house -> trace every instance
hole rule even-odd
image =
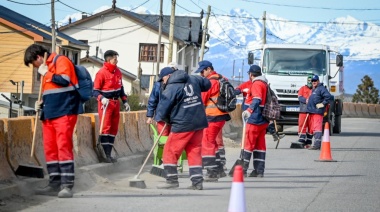
[[[157,49],[159,22],[159,15],[139,14],[118,8],[114,4],[113,7],[102,12],[89,16],[83,16],[82,19],[72,22],[59,28],[60,31],[65,33],[80,40],[86,40],[90,46],[89,55],[94,55],[99,58],[103,58],[104,52],[110,49],[117,51],[119,54],[119,59],[118,66],[129,71],[137,76],[140,66],[142,70],[142,75],[155,75],[160,72],[157,69]],[[178,63],[180,69],[182,69],[190,73],[196,69],[198,65],[199,51],[202,37],[201,24],[201,17],[176,16],[174,25],[173,52],[173,61]],[[172,61],[167,61],[169,41],[169,32],[170,16],[164,16],[163,21],[160,56],[160,70]]]
[[[14,11],[0,5],[0,88],[0,92],[10,98],[13,95],[18,97],[23,101],[25,106],[35,107],[33,106],[38,97],[40,83],[40,79],[36,70],[32,66],[27,68],[24,64],[24,50],[30,45],[35,43],[45,46],[50,52],[52,43],[51,28],[44,24],[37,22]],[[88,45],[61,32],[58,32],[56,38],[57,47],[55,52],[68,56],[75,64],[79,64],[79,60],[81,57],[81,52],[89,49]],[[8,102],[4,97],[0,96],[0,100]]]

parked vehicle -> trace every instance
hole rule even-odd
[[[262,49],[257,49],[248,53],[248,64],[253,64],[254,60],[254,52],[258,51],[261,56],[260,64],[262,68],[263,75],[268,79],[272,89],[276,94],[281,105],[281,119],[276,121],[281,132],[284,125],[298,125],[298,116],[299,110],[298,91],[306,82],[307,76],[311,74],[315,74],[319,76],[320,82],[324,84],[334,98],[326,109],[323,123],[330,122],[330,133],[341,133],[341,118],[343,107],[342,99],[337,98],[343,94],[343,56],[337,52],[330,49],[330,47],[325,45],[286,44],[265,44]],[[330,59],[335,55],[335,61]]]

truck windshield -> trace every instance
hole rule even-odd
[[[263,72],[270,75],[276,75],[299,76],[306,76],[310,74],[324,75],[326,72],[326,52],[322,50],[316,50],[294,49],[265,49],[263,61]]]

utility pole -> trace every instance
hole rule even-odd
[[[233,72],[232,79],[235,80],[234,70],[235,66],[235,60],[233,60]]]
[[[159,19],[159,31],[157,47],[157,56],[156,73],[157,78],[159,73],[160,68],[160,64],[161,50],[161,44],[162,30],[163,14],[163,0],[160,0],[160,9],[159,14],[160,12]]]
[[[208,29],[208,22],[211,11],[211,6],[209,5],[208,7],[207,14],[204,27],[203,28],[202,42],[201,47],[200,57],[200,61],[204,60],[203,59],[205,46],[205,42],[206,36]]]
[[[169,39],[168,59],[168,63],[173,62],[172,60],[173,50],[173,45],[174,31],[175,13],[176,0],[172,0],[171,14],[170,21]]]
[[[244,71],[243,72],[244,66],[244,58],[242,61],[242,69],[241,82],[243,81],[243,77]]]
[[[51,23],[52,31],[52,48],[51,52],[54,53],[56,52],[56,38],[55,23],[55,19],[54,4],[55,0],[51,0],[51,17],[52,21],[51,19],[52,25]]]
[[[262,38],[263,42],[263,45],[266,44],[266,11],[264,11],[263,14],[263,36],[262,34],[263,38],[263,40]]]

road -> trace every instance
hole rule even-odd
[[[289,149],[290,142],[297,139],[297,135],[287,135],[276,150],[271,136],[267,134],[267,149],[266,170],[264,178],[245,178],[245,193],[247,211],[380,211],[380,168],[380,146],[379,119],[347,118],[342,121],[342,133],[330,137],[333,158],[338,162],[315,162],[319,157],[320,152],[303,149]],[[34,196],[26,198],[16,197],[0,210],[10,211],[14,210],[31,211],[136,211],[180,211],[187,212],[200,211],[216,212],[227,211],[231,185],[231,177],[222,178],[218,183],[204,183],[204,191],[194,191],[185,189],[190,183],[188,178],[180,178],[180,188],[173,190],[158,190],[154,186],[165,180],[145,172],[139,177],[145,180],[148,189],[130,188],[128,179],[134,176],[139,167],[135,167],[119,173],[100,177],[97,185],[86,191],[77,191],[72,199],[59,199],[54,197]],[[232,167],[239,153],[239,148],[227,148],[228,167]]]

